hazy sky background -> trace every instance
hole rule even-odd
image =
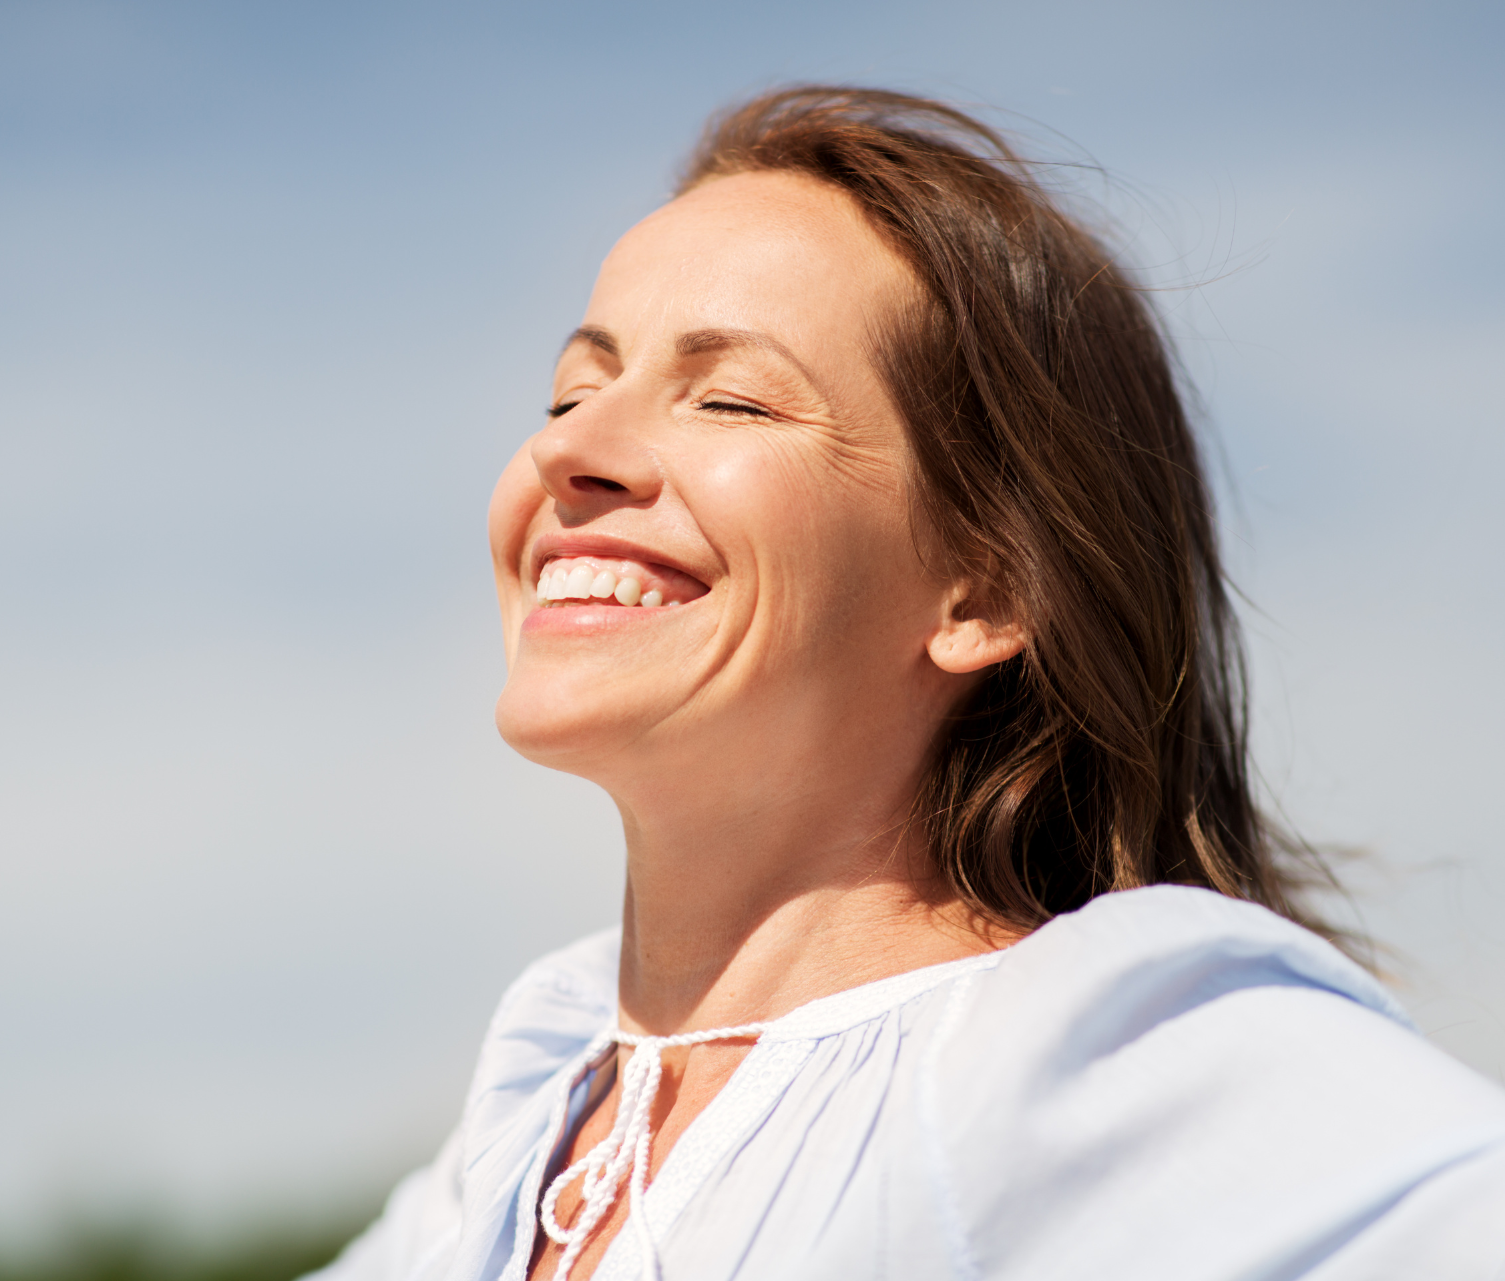
[[[1078,174],[1122,219],[1126,251],[1159,284],[1239,499],[1223,515],[1236,577],[1251,598],[1259,755],[1274,794],[1305,832],[1378,852],[1356,878],[1364,919],[1396,952],[1401,994],[1436,1040],[1492,1076],[1505,1074],[1505,867],[1497,827],[1505,702],[1502,649],[1505,116],[1505,7],[1480,4],[820,3],[104,3],[0,2],[0,1246],[75,1210],[156,1210],[204,1224],[325,1211],[368,1195],[432,1149],[452,1123],[489,1009],[527,958],[614,918],[622,875],[614,810],[592,787],[523,764],[496,740],[490,709],[504,674],[482,522],[490,486],[507,457],[541,421],[551,363],[614,237],[661,201],[707,110],[775,82],[816,78],[912,88],[1003,110],[1035,154],[1102,164],[1120,185]]]

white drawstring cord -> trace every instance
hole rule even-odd
[[[616,1031],[608,1034],[608,1040],[635,1048],[623,1072],[615,1125],[608,1136],[553,1180],[540,1205],[540,1220],[549,1237],[566,1248],[556,1268],[553,1281],[568,1281],[569,1273],[592,1231],[615,1203],[622,1175],[630,1168],[629,1195],[629,1223],[635,1228],[643,1260],[643,1274],[651,1281],[660,1281],[657,1257],[642,1208],[647,1179],[652,1139],[652,1109],[662,1075],[662,1051],[669,1047],[759,1036],[766,1029],[764,1023],[655,1037]],[[582,1202],[575,1225],[567,1230],[558,1224],[554,1211],[561,1191],[583,1175]]]

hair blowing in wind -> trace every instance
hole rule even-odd
[[[972,607],[1020,622],[1030,639],[1023,654],[994,668],[942,731],[914,811],[940,873],[977,913],[1027,930],[1104,892],[1164,882],[1205,886],[1323,929],[1300,904],[1299,892],[1322,865],[1263,817],[1251,793],[1244,657],[1217,544],[1210,491],[1163,332],[1144,295],[1096,238],[1064,211],[1000,134],[964,113],[933,101],[885,91],[809,86],[766,94],[713,120],[688,165],[679,190],[738,171],[795,171],[847,191],[917,275],[924,298],[874,334],[875,357],[905,418],[918,466],[916,519],[928,522],[947,565],[976,585]]]

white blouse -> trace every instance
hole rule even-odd
[[[1505,1276],[1505,1091],[1424,1042],[1380,984],[1323,941],[1266,910],[1195,888],[1160,886],[1102,896],[1006,950],[913,971],[812,1002],[771,1023],[722,1091],[683,1133],[645,1194],[642,1220],[664,1281],[945,1278],[1009,1281],[1498,1281]],[[489,1029],[461,1124],[431,1165],[400,1183],[379,1221],[320,1274],[320,1281],[523,1281],[534,1246],[539,1201],[615,1024],[618,933],[597,934],[532,965],[507,992]],[[598,1281],[624,1281],[647,1274],[639,1231],[622,1229],[595,1272]]]

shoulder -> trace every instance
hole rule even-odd
[[[925,1090],[944,1194],[982,1260],[1034,1266],[1069,1255],[1083,1274],[1111,1275],[1122,1250],[1143,1254],[1150,1276],[1221,1276],[1256,1258],[1294,1257],[1327,1238],[1333,1251],[1439,1175],[1505,1145],[1505,1092],[1424,1042],[1380,983],[1324,941],[1266,910],[1201,890],[1166,886],[1108,895],[1047,925],[1004,955],[998,965],[955,985],[933,1039]]]
[[[615,1017],[621,932],[619,927],[600,931],[532,962],[506,990],[487,1028],[467,1106],[474,1107],[480,1094],[501,1090],[532,1093]]]
[[[562,1010],[616,1008],[621,929],[617,926],[594,932],[529,964],[503,995],[493,1019],[494,1023],[504,1022],[520,1007],[536,1002],[558,1005]]]
[[[1405,1013],[1378,981],[1327,942],[1262,907],[1191,887],[1157,886],[1104,895],[1076,912],[1057,918],[998,957],[999,963],[952,987],[948,1022],[937,1034],[945,1042],[943,1060],[959,1073],[983,1062],[1040,1074],[1058,1086],[1119,1054],[1135,1061],[1160,1046],[1175,1043],[1174,1071],[1187,1074],[1232,1052],[1247,1056],[1258,1041],[1260,1054],[1289,1036],[1310,1037],[1313,1019],[1336,1035],[1367,1029],[1363,1035],[1393,1042],[1417,1042]],[[1228,1010],[1239,1015],[1225,1026]]]
[[[1410,1026],[1404,1011],[1379,982],[1325,940],[1262,907],[1200,888],[1161,885],[1103,895],[1076,912],[1057,918],[1013,948],[995,972],[997,988],[1028,990],[1036,1001],[1054,1008],[1060,1018],[1111,1007],[1121,1036],[1230,992],[1250,988],[1303,988],[1339,995],[1399,1024]]]
[[[1427,1044],[1380,982],[1323,939],[1261,907],[1191,887],[1159,886],[1102,896],[1080,910],[1052,921],[1001,956],[998,964],[954,986],[946,1026],[938,1029],[937,1056],[947,1074],[981,1070],[1000,1083],[1012,1073],[1024,1074],[1038,1090],[1057,1090],[1113,1072],[1148,1071],[1158,1080],[1188,1086],[1205,1078],[1228,1093],[1238,1081],[1242,1097],[1284,1089],[1311,1091],[1324,1075],[1357,1073],[1367,1090],[1400,1089],[1417,1077],[1477,1082],[1479,1098],[1495,1105],[1505,1094]]]
[[[612,929],[590,935],[529,965],[505,992],[491,1020],[466,1103],[464,1119],[432,1164],[410,1175],[393,1192],[380,1219],[318,1277],[332,1281],[385,1281],[400,1277],[425,1277],[444,1271],[458,1246],[465,1213],[466,1183],[484,1161],[483,1173],[525,1162],[531,1145],[541,1135],[542,1116],[531,1127],[525,1122],[542,1086],[615,1017],[620,930]]]

